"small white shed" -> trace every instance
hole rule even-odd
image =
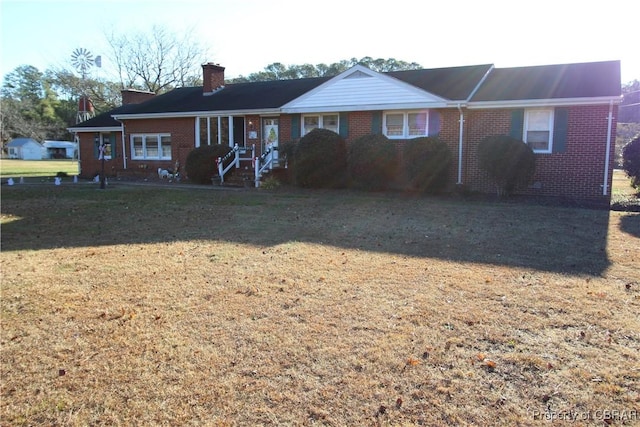
[[[7,145],[8,151],[8,155],[10,159],[35,160],[43,160],[44,147],[38,142],[31,138],[17,138],[10,141]]]
[[[75,142],[67,141],[59,141],[45,140],[43,144],[45,151],[45,158],[52,159],[72,159],[77,157],[77,145]]]

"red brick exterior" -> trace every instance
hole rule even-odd
[[[519,190],[519,194],[558,197],[567,199],[605,201],[609,200],[610,196],[603,196],[603,192],[609,107],[605,105],[597,106],[574,106],[569,108],[569,116],[566,147],[564,153],[536,154],[536,172],[533,180],[534,184],[528,188]],[[472,110],[465,113],[465,133],[463,155],[463,181],[472,191],[491,192],[495,190],[489,181],[487,175],[477,167],[477,148],[482,138],[490,134],[509,134],[511,110]],[[608,175],[607,194],[610,194],[614,156],[617,107],[614,105],[610,145],[610,153]]]
[[[210,93],[221,87],[225,84],[224,72],[225,68],[213,63],[208,63],[202,65],[203,71],[203,93]]]
[[[564,153],[536,154],[536,171],[533,186],[520,190],[520,194],[596,200],[605,203],[611,196],[603,196],[603,188],[609,105],[593,106],[574,106],[569,108],[566,148]],[[106,163],[106,173],[113,176],[124,173],[141,175],[156,176],[158,167],[173,169],[177,160],[183,168],[188,154],[195,146],[195,118],[170,118],[162,119],[128,120],[124,122],[127,160],[127,171],[124,170],[121,132],[117,133],[116,157]],[[471,191],[493,193],[494,189],[486,174],[477,167],[476,152],[479,143],[486,135],[509,134],[512,109],[464,110],[462,170],[462,183]],[[130,135],[166,133],[171,135],[172,161],[130,160]],[[457,182],[459,143],[459,127],[460,111],[456,109],[440,109],[440,138],[446,142],[450,148],[454,159],[450,174],[451,189]],[[82,176],[91,177],[100,170],[101,165],[94,152],[93,133],[79,133]],[[352,112],[347,114],[348,132],[347,142],[364,135],[372,133],[373,112]],[[261,155],[262,135],[262,123],[259,115],[245,116],[246,142],[248,147],[255,143],[257,156]],[[297,139],[292,135],[292,115],[279,115],[279,140],[281,144]],[[617,107],[614,106],[610,145],[610,155],[607,193],[610,193],[613,166]],[[403,141],[397,141],[397,146],[401,148]]]
[[[154,97],[156,95],[152,92],[149,92],[130,89],[126,89],[121,91],[122,105],[134,104],[138,104],[146,101]]]

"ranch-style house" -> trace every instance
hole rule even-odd
[[[101,164],[99,146],[105,144],[106,175],[117,176],[155,174],[158,168],[182,167],[190,150],[205,144],[226,144],[237,147],[259,158],[268,152],[275,160],[279,152],[268,148],[298,139],[315,128],[331,129],[348,141],[364,135],[381,132],[400,146],[406,139],[436,135],[448,144],[454,156],[450,185],[464,185],[468,190],[491,193],[494,189],[485,172],[479,169],[476,157],[478,143],[486,136],[501,134],[511,135],[529,144],[536,155],[536,172],[532,185],[520,190],[521,194],[583,200],[604,204],[610,202],[617,112],[621,97],[620,61],[597,62],[504,68],[497,68],[490,64],[379,73],[359,65],[332,77],[225,84],[224,67],[211,63],[202,65],[204,86],[178,88],[162,95],[132,90],[122,91],[122,106],[78,124],[69,130],[75,133],[80,146],[81,176],[89,178],[100,172]]]

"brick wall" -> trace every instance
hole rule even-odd
[[[536,171],[533,185],[517,193],[526,195],[547,196],[581,200],[586,199],[607,201],[610,197],[601,195],[603,191],[604,171],[609,106],[605,105],[598,106],[575,106],[569,108],[568,132],[565,153],[536,154]],[[463,160],[464,170],[463,181],[473,190],[483,192],[491,192],[495,191],[485,172],[479,170],[476,160],[478,144],[484,136],[494,134],[509,134],[511,110],[490,110],[480,111],[474,110],[465,112],[466,136],[464,142]],[[610,191],[613,163],[613,149],[615,144],[616,110],[613,117],[608,185]]]
[[[609,105],[596,106],[575,106],[569,108],[567,141],[565,153],[536,154],[536,173],[534,179],[535,185],[519,191],[520,194],[558,197],[572,199],[591,199],[606,202],[610,196],[602,197],[604,174],[605,147]],[[130,120],[125,123],[126,134],[127,168],[133,172],[155,174],[158,167],[172,168],[177,160],[183,168],[187,155],[195,146],[195,126],[193,118],[174,118],[157,120]],[[495,189],[486,174],[479,169],[477,161],[477,146],[486,135],[509,134],[512,109],[497,109],[492,110],[464,110],[464,127],[462,169],[462,182],[472,191],[493,193]],[[136,133],[171,133],[172,147],[172,161],[130,160],[130,135]],[[452,187],[457,182],[459,133],[459,111],[455,109],[441,109],[440,114],[440,138],[449,145],[453,158],[449,181]],[[101,164],[94,154],[93,133],[79,134],[82,177],[91,177],[100,170]],[[347,115],[349,123],[349,134],[347,142],[371,133],[373,112],[352,112]],[[256,155],[260,155],[262,136],[260,116],[254,115],[245,117],[247,145],[256,144]],[[118,132],[117,139],[116,157],[106,163],[106,174],[115,174],[123,169],[123,154],[121,136]],[[292,115],[281,115],[279,119],[279,139],[281,144],[291,141]],[[613,166],[617,107],[615,107],[612,126],[611,147],[608,184],[610,190]],[[249,139],[249,134],[252,130],[257,132],[257,139]],[[396,140],[396,145],[400,151],[404,141]]]

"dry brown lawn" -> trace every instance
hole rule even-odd
[[[177,426],[333,425],[338,426],[542,425],[551,417],[562,426],[570,416],[578,419],[574,425],[638,425],[640,406],[640,214],[521,203],[329,191],[224,191],[115,184],[102,191],[91,185],[2,187],[1,385],[0,424],[6,426],[172,425]]]

